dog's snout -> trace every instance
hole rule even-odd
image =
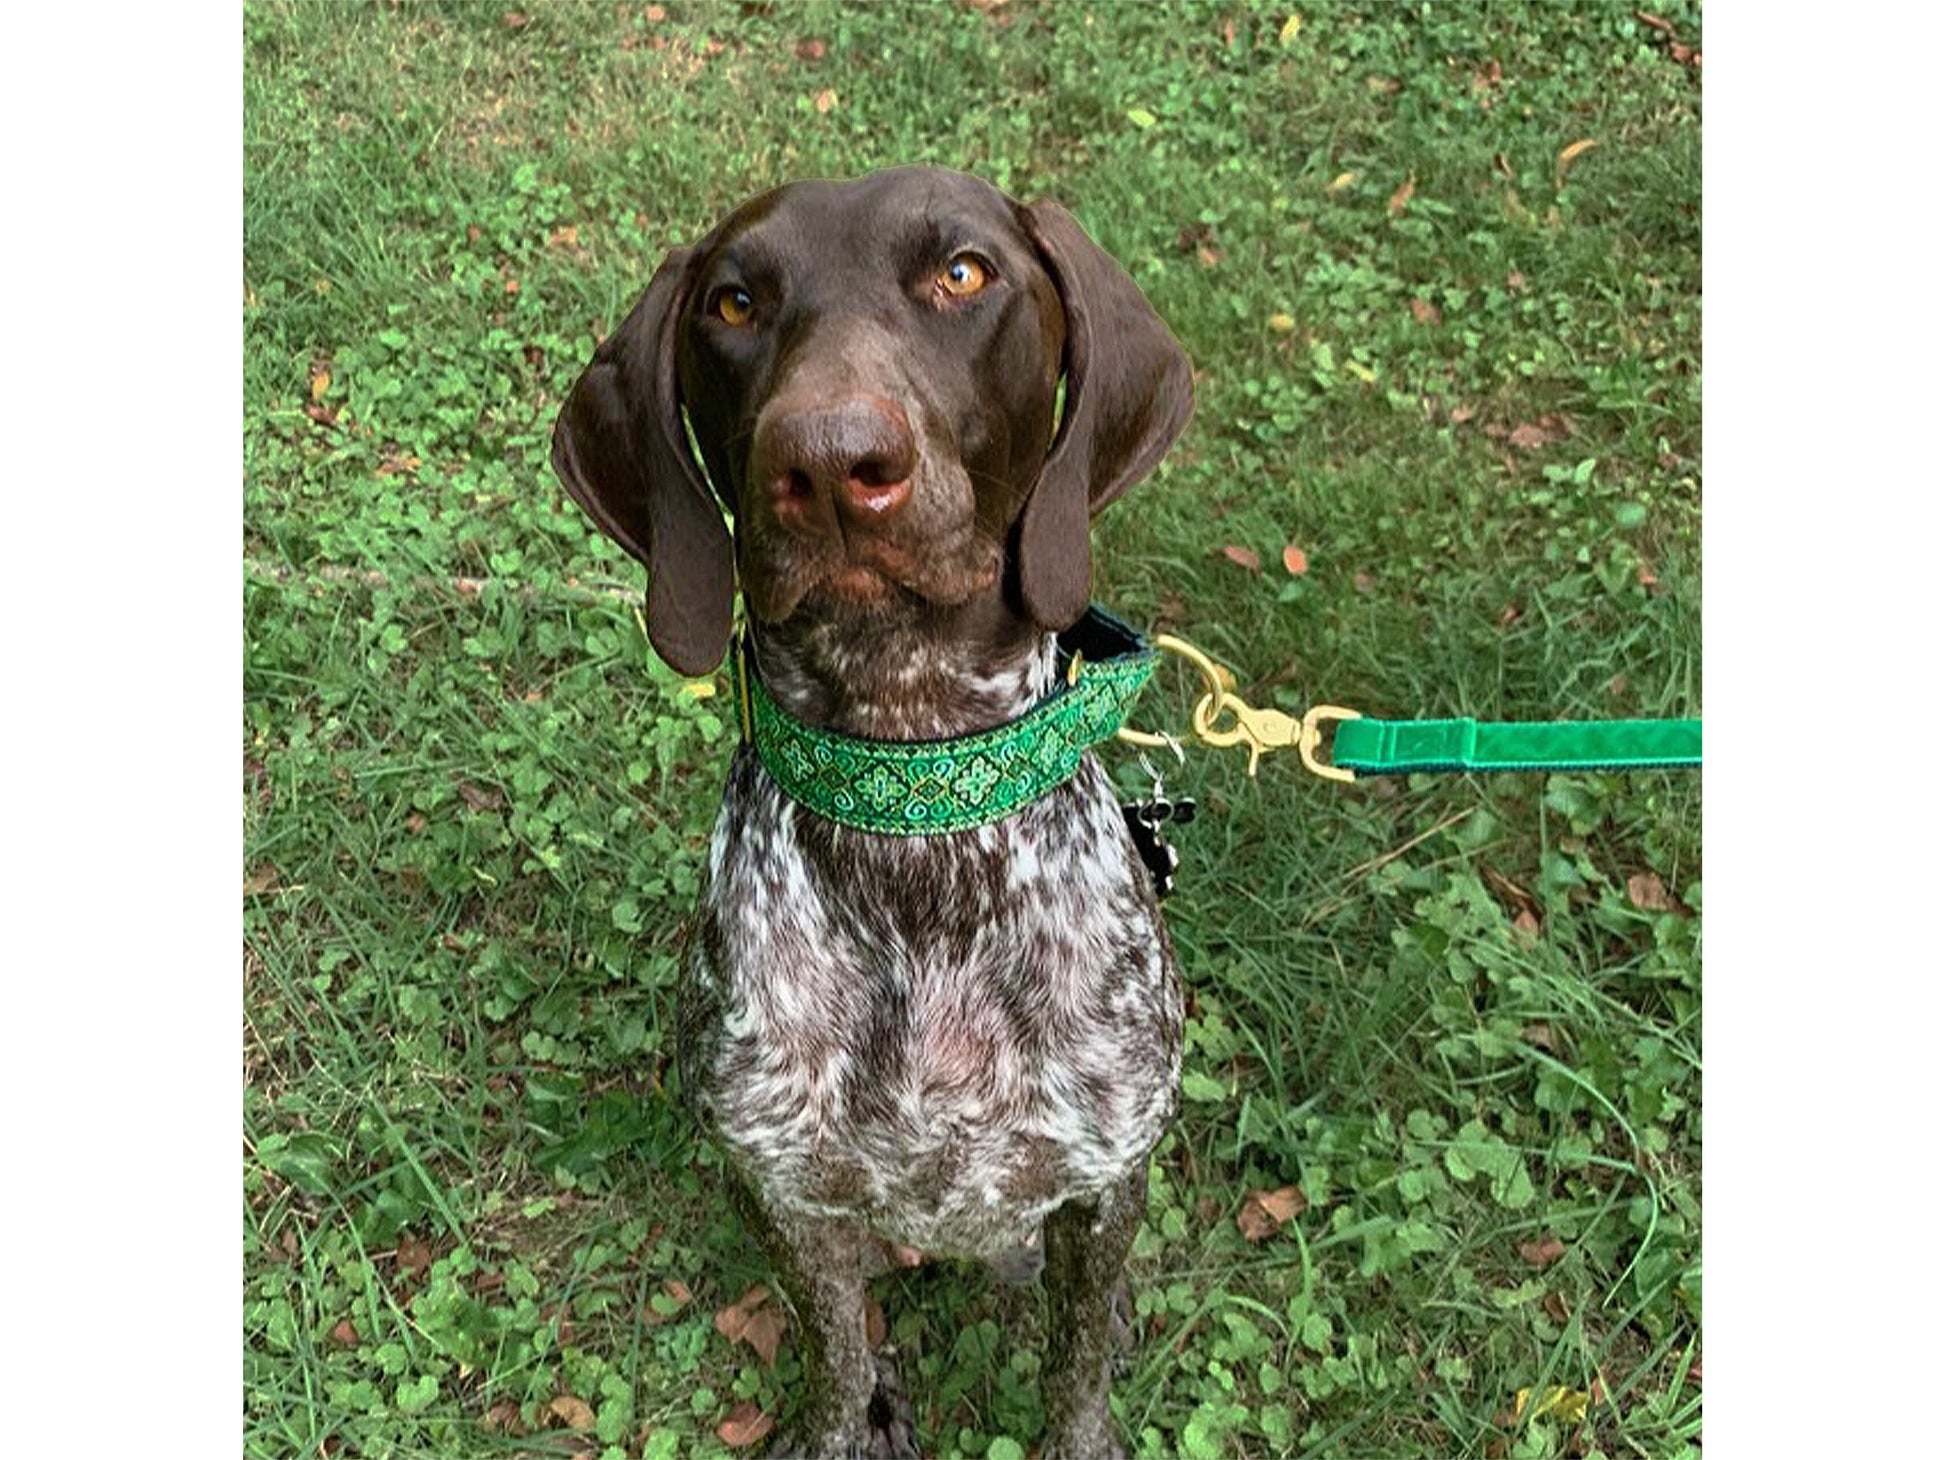
[[[819,531],[834,511],[846,526],[874,527],[888,520],[909,499],[919,450],[907,416],[897,404],[880,396],[861,396],[774,412],[760,425],[756,439],[753,477],[766,485],[779,516],[794,531]]]

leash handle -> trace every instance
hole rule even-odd
[[[1694,768],[1702,764],[1702,723],[1700,719],[1575,722],[1493,722],[1465,719],[1387,721],[1361,718],[1339,726],[1331,753],[1334,767],[1354,773],[1393,774],[1414,772],[1600,769]]]

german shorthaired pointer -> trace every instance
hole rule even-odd
[[[710,673],[723,661],[741,584],[750,671],[785,713],[806,724],[879,741],[959,737],[1016,719],[1055,687],[1055,636],[1089,606],[1091,515],[1147,475],[1188,419],[1189,361],[1127,275],[1053,202],[1020,205],[985,183],[947,170],[906,167],[845,182],[797,182],[744,204],[692,247],[674,250],[574,387],[555,431],[554,464],[576,501],[648,570],[647,628],[656,651],[682,673]],[[1148,1154],[1176,1108],[1182,1022],[1179,974],[1155,899],[1104,771],[1089,755],[1071,780],[1004,820],[944,835],[882,836],[831,823],[783,795],[746,743],[735,755],[683,964],[677,1057],[685,1091],[729,1157],[738,1202],[796,1315],[808,1389],[782,1452],[826,1457],[913,1452],[909,1429],[890,1422],[892,1377],[867,1348],[863,1284],[895,1252],[1017,1260],[1039,1241],[1050,1310],[1042,1377],[1048,1458],[1122,1455],[1107,1405],[1114,1314],[1126,1253],[1144,1210]]]

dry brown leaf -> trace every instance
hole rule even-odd
[[[1675,905],[1661,878],[1652,871],[1629,876],[1626,885],[1627,895],[1632,905],[1641,910],[1654,911],[1671,911]]]
[[[736,1405],[717,1427],[716,1432],[721,1442],[732,1448],[742,1448],[755,1444],[769,1434],[775,1423],[774,1419],[761,1411],[754,1401],[746,1400]]]
[[[400,1271],[416,1277],[425,1274],[432,1262],[432,1254],[427,1244],[410,1233],[400,1237],[395,1253],[395,1263]]]
[[[245,876],[242,893],[246,896],[257,896],[275,888],[278,883],[278,875],[275,867],[267,863]]]
[[[501,1431],[517,1435],[525,1432],[525,1427],[520,1418],[520,1409],[518,1403],[511,1399],[502,1399],[489,1406],[480,1420],[482,1428],[490,1432]]]
[[[1557,159],[1557,183],[1563,179],[1572,163],[1586,152],[1597,145],[1596,139],[1582,138],[1570,144],[1562,150]]]
[[[719,1333],[734,1342],[742,1338],[753,1315],[769,1300],[768,1289],[762,1285],[753,1285],[736,1303],[718,1311],[714,1319],[714,1325]]]
[[[591,1429],[594,1425],[596,1417],[592,1408],[587,1402],[573,1395],[558,1395],[548,1404],[548,1412],[569,1428],[577,1430]]]
[[[822,40],[814,38],[805,38],[798,41],[794,48],[794,53],[799,60],[812,64],[822,59],[826,52],[826,46]]]
[[[1531,944],[1539,940],[1541,933],[1541,926],[1537,917],[1531,909],[1522,908],[1515,918],[1513,924],[1516,936]]]
[[[667,11],[661,4],[651,4],[644,8],[643,17],[651,23],[659,23],[667,18]]]
[[[867,1294],[864,1300],[864,1327],[868,1346],[875,1350],[885,1343],[888,1332],[888,1325],[883,1309],[871,1295]]]
[[[1394,218],[1401,217],[1415,189],[1416,177],[1410,175],[1407,180],[1393,193],[1388,201],[1387,208],[1389,215]]]
[[[1637,566],[1636,576],[1639,585],[1645,588],[1652,588],[1659,585],[1659,579],[1650,565],[1645,561],[1640,561]]]
[[[339,1322],[331,1331],[331,1336],[335,1341],[348,1347],[355,1347],[359,1342],[359,1336],[353,1324],[347,1319]]]
[[[1223,555],[1229,560],[1239,566],[1253,572],[1261,572],[1262,568],[1260,556],[1249,548],[1237,545],[1226,545],[1222,550]]]
[[[1355,590],[1362,595],[1369,595],[1375,591],[1377,584],[1376,579],[1368,573],[1358,572],[1353,575],[1353,585]]]
[[[310,385],[311,396],[314,401],[322,398],[329,389],[332,377],[328,371],[321,371],[312,377]]]
[[[1443,322],[1441,313],[1435,304],[1415,297],[1410,303],[1411,312],[1415,321],[1422,325],[1438,326]]]
[[[1675,26],[1670,22],[1649,13],[1637,10],[1634,14],[1636,19],[1650,28],[1671,37],[1675,34]]]
[[[1293,576],[1301,576],[1308,572],[1308,557],[1304,550],[1294,544],[1285,546],[1282,553],[1282,562],[1287,572]]]
[[[1254,1243],[1266,1240],[1307,1206],[1308,1202],[1295,1185],[1271,1191],[1254,1191],[1247,1194],[1236,1219],[1239,1230],[1247,1240]]]
[[[752,1315],[742,1333],[742,1341],[748,1344],[766,1366],[774,1365],[778,1347],[786,1328],[786,1320],[781,1308],[768,1304]]]
[[[1511,444],[1525,450],[1535,450],[1547,444],[1548,438],[1546,434],[1539,426],[1529,423],[1523,423],[1512,429],[1507,438]]]
[[[1565,1244],[1551,1234],[1535,1240],[1520,1243],[1518,1249],[1523,1260],[1533,1267],[1544,1270],[1564,1255],[1567,1249]]]
[[[821,114],[828,113],[837,105],[838,99],[837,94],[834,90],[827,88],[818,92],[814,98],[814,108]]]

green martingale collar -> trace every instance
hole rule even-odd
[[[747,666],[742,642],[730,656],[745,739],[754,745],[762,766],[785,794],[822,817],[859,830],[890,835],[923,835],[962,831],[999,821],[1046,795],[1075,775],[1085,750],[1116,733],[1157,664],[1157,653],[1135,630],[1097,606],[1058,639],[1065,682],[1020,718],[977,734],[935,741],[903,742],[863,739],[804,724],[786,715]]]

